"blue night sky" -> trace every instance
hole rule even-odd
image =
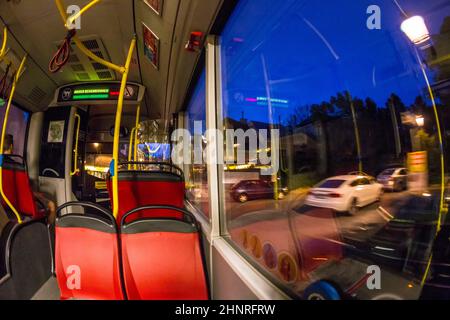
[[[274,120],[286,120],[296,108],[327,101],[338,93],[347,90],[355,97],[364,99],[369,96],[382,108],[391,93],[395,93],[409,106],[419,94],[423,93],[425,83],[410,43],[400,29],[400,24],[405,18],[392,0],[324,0],[320,1],[304,0],[241,0],[222,34],[222,48],[224,99],[225,116],[240,119],[243,112],[246,119],[268,122],[267,89],[274,100]],[[403,9],[411,15],[423,15],[432,35],[437,34],[445,17],[450,15],[450,0],[398,0]],[[365,26],[369,16],[366,12],[369,5],[378,5],[381,9],[381,30],[370,30]]]

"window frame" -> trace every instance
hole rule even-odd
[[[23,158],[25,163],[27,163],[28,155],[28,139],[30,126],[31,120],[33,113],[14,100],[12,100],[11,107],[15,107],[22,111],[28,114],[28,118],[27,121],[24,135],[25,135],[24,147],[23,152]],[[3,125],[4,118],[0,120],[1,122],[2,127]],[[6,104],[5,107],[6,109]]]

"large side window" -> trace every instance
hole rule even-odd
[[[196,142],[193,137],[191,142],[192,150],[190,162],[186,166],[187,170],[185,170],[187,189],[187,196],[190,202],[202,213],[209,219],[208,177],[207,174],[207,167],[202,158],[201,148],[196,147]],[[206,128],[206,85],[205,80],[206,74],[203,70],[198,80],[188,105],[185,122],[186,128],[190,133],[192,138],[193,136],[204,138]],[[201,144],[205,145],[205,141],[203,138]],[[200,150],[200,152],[193,152],[196,150]]]
[[[450,112],[448,46],[450,18],[450,6],[445,0],[378,1],[374,8],[373,1],[299,0],[282,1],[260,0],[241,0],[222,32],[220,45],[224,127],[232,133],[226,141],[223,204],[232,244],[251,262],[282,288],[301,297],[314,282],[326,279],[343,292],[362,299],[386,297],[417,298],[423,293],[421,283],[440,285],[434,271],[450,258],[433,255],[436,235],[446,229],[444,201],[445,179],[442,169],[450,153],[447,141]],[[402,32],[401,25],[406,19],[404,12],[422,15],[431,33],[428,42],[416,45]],[[375,272],[374,285],[367,286],[368,270]],[[393,176],[397,170],[404,170],[405,176]]]
[[[17,155],[24,156],[26,150],[25,146],[28,123],[30,117],[30,113],[19,108],[12,104],[10,110],[7,128],[5,133],[13,136],[14,144],[14,148],[13,153]],[[0,107],[0,130],[2,130],[3,123],[6,110],[6,105]]]

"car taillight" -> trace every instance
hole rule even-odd
[[[338,198],[342,197],[342,195],[337,193],[331,193],[330,192],[329,197],[334,198]]]

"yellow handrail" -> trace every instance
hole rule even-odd
[[[135,135],[136,127],[134,127],[131,132],[129,145],[128,156],[128,162],[130,162],[132,161],[133,149]],[[128,164],[128,170],[131,170],[131,164]]]
[[[141,108],[140,104],[138,104],[136,114],[136,119],[134,137],[134,146],[133,161],[137,162],[137,157],[138,139],[138,134],[140,119],[140,112]],[[138,165],[134,164],[134,170],[137,170],[137,166]]]
[[[4,150],[4,142],[6,134],[6,130],[12,101],[15,93],[17,83],[19,79],[25,64],[28,55],[25,55],[22,60],[20,65],[14,77],[12,86],[8,101],[7,107],[5,113],[3,124],[2,131],[0,146],[0,191],[1,195],[10,209],[12,210],[16,217],[19,224],[23,222],[18,211],[13,205],[7,197],[4,191],[3,186],[3,172]]]
[[[76,138],[75,147],[73,151],[74,153],[74,162],[73,171],[70,172],[71,177],[72,176],[76,175],[79,171],[77,157],[78,159],[78,148],[79,136],[81,121],[81,117],[78,115],[80,114],[75,114],[75,118],[77,119],[77,127]]]
[[[125,68],[121,66],[116,65],[110,62],[99,57],[90,51],[82,42],[76,34],[72,39],[75,43],[79,50],[83,52],[86,55],[93,60],[101,64],[122,74],[125,72]],[[65,26],[67,26],[68,17],[63,4],[63,0],[55,0],[58,9]],[[80,12],[77,16],[81,16],[81,14],[85,12],[96,4],[102,0],[94,0],[84,8]]]
[[[136,162],[137,160],[137,149],[138,145],[137,141],[138,137],[138,133],[140,118],[140,105],[139,103],[137,107],[136,116],[135,126],[131,131],[129,148],[128,159],[129,162],[133,161]],[[137,170],[137,164],[134,164],[134,170]],[[131,164],[128,165],[128,170],[131,170]]]
[[[4,27],[3,38],[3,42],[2,46],[0,50],[0,61],[1,61],[6,52],[7,36],[7,29],[8,28]]]
[[[120,130],[121,120],[123,107],[124,97],[129,71],[133,54],[136,44],[136,38],[133,38],[129,49],[125,66],[125,71],[122,76],[120,91],[116,115],[114,131],[114,139],[112,170],[111,175],[112,173],[113,181],[112,185],[113,193],[113,214],[117,219],[119,206],[118,191],[118,174],[117,176],[118,168],[119,152]]]

